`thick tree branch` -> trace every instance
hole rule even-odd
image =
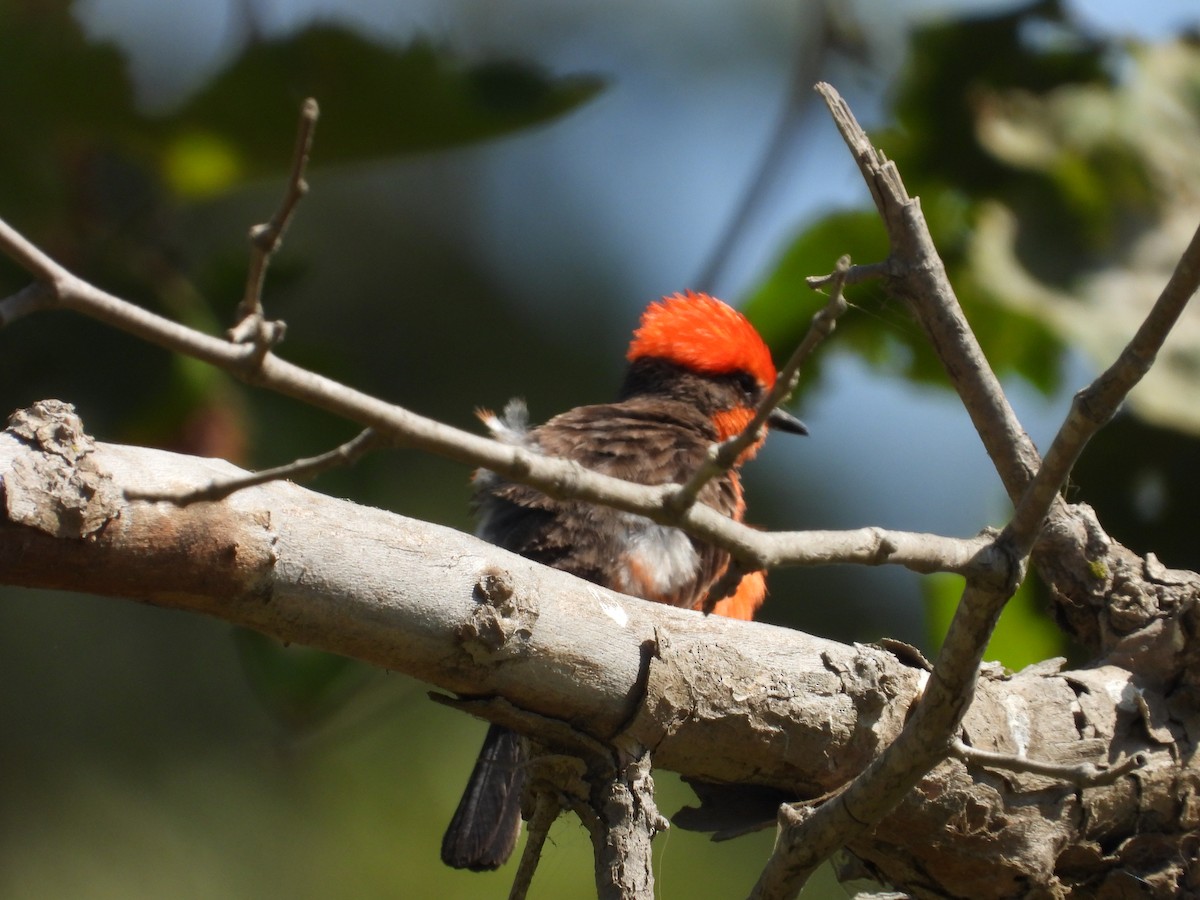
[[[848,755],[831,777],[843,777],[855,759],[861,764],[903,722],[905,696],[912,697],[922,676],[877,648],[849,647],[757,623],[729,638],[735,623],[625,597],[511,554],[462,533],[316,494],[282,481],[243,490],[220,502],[184,506],[125,499],[127,488],[172,494],[240,474],[231,464],[145,449],[93,443],[60,404],[48,403],[22,414],[0,438],[0,474],[4,488],[0,546],[0,571],[9,585],[85,591],[208,614],[293,642],[348,655],[462,695],[505,697],[516,710],[572,724],[604,743],[625,730],[669,768],[676,759],[692,774],[723,781],[764,778],[787,784],[813,782],[811,759],[830,751],[827,723],[838,719],[846,739],[853,735],[853,709],[864,697],[846,706],[846,691],[835,671],[866,668],[890,672],[889,696],[898,702],[878,724],[879,736]],[[742,714],[760,715],[769,708],[787,726],[792,748],[780,757],[771,747],[750,755],[735,741],[698,756],[688,742],[643,723],[638,709],[671,680],[675,655],[700,651],[714,673],[709,708],[729,706],[728,686],[741,684],[753,694]],[[785,688],[778,693],[754,687],[745,663],[753,658],[772,659]],[[559,747],[572,738],[537,725],[541,738]],[[879,691],[864,681],[858,689]]]
[[[0,439],[0,576],[5,584],[84,590],[199,612],[405,673],[459,694],[504,697],[473,709],[526,731],[546,746],[585,757],[614,742],[651,751],[656,764],[707,781],[770,785],[806,799],[835,791],[894,741],[929,675],[876,648],[845,645],[766,625],[725,620],[623,597],[452,531],[274,482],[239,492],[220,502],[187,506],[126,500],[124,490],[132,485],[172,493],[238,475],[228,464],[151,450],[93,443],[59,406],[48,404],[21,416]],[[1019,884],[1071,884],[1122,867],[1148,875],[1144,844],[1150,833],[1179,858],[1200,781],[1191,735],[1200,734],[1195,714],[1169,703],[1161,689],[1112,664],[1069,673],[1042,666],[1011,678],[986,671],[962,726],[972,748],[1068,765],[1143,756],[1144,766],[1110,784],[1083,787],[1024,771],[1001,777],[951,761],[940,764],[850,848],[882,877],[982,900],[1012,896]],[[1112,854],[1065,859],[1070,847],[1089,847],[1102,837]],[[869,797],[845,801],[852,815],[872,814]],[[1137,835],[1142,843],[1123,851],[1116,834]],[[958,867],[953,860],[987,858],[987,867]]]

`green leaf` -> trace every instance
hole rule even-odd
[[[196,97],[161,123],[172,135],[199,134],[241,152],[241,163],[248,172],[278,171],[286,157],[280,142],[295,132],[299,107],[306,97],[316,97],[323,113],[313,157],[316,163],[353,161],[444,149],[499,136],[546,122],[572,111],[598,94],[604,82],[593,76],[552,77],[530,64],[513,61],[493,61],[471,65],[459,61],[448,49],[417,41],[401,49],[373,42],[336,25],[313,26],[287,38],[254,43]]]
[[[935,180],[957,185],[973,194],[1004,195],[1012,175],[981,146],[976,125],[991,90],[1017,90],[1038,94],[1066,84],[1100,84],[1109,82],[1107,46],[1073,26],[1056,0],[1044,0],[1003,14],[947,20],[915,32],[895,101],[897,128],[879,136],[877,142],[899,166],[913,194],[916,183]]]

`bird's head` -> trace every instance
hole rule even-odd
[[[709,412],[721,440],[739,433],[747,425],[765,394],[774,386],[777,373],[767,345],[745,316],[725,303],[706,294],[688,291],[663,298],[651,304],[643,314],[626,356],[631,366],[621,395],[661,392],[674,398],[694,402]],[[781,409],[774,410],[767,421],[771,428],[796,434],[808,434],[802,422]]]

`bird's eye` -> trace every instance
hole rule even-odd
[[[737,386],[743,393],[746,399],[752,404],[756,404],[761,395],[761,389],[757,381],[751,374],[740,372],[735,375],[735,382]]]

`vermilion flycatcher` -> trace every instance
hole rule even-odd
[[[482,416],[496,436],[551,456],[566,458],[608,475],[643,484],[684,483],[702,465],[711,445],[742,432],[777,376],[767,345],[743,315],[709,295],[690,292],[655,301],[644,313],[627,352],[629,367],[616,403],[577,407],[534,429],[526,430],[521,410],[508,413],[505,421],[484,412]],[[494,544],[614,590],[669,605],[698,609],[731,562],[726,551],[646,518],[584,502],[555,500],[534,489],[481,469],[475,476],[478,534]],[[498,868],[510,855],[518,838],[526,749],[520,735],[494,724],[489,730],[466,789],[442,842],[442,859],[449,866],[482,871]],[[746,508],[737,468],[757,452],[758,443],[742,455],[733,468],[707,483],[698,500],[741,522]],[[715,613],[750,620],[766,596],[764,572],[744,574],[734,591],[716,604]],[[774,429],[806,435],[805,425],[782,410],[774,410],[767,422]]]

